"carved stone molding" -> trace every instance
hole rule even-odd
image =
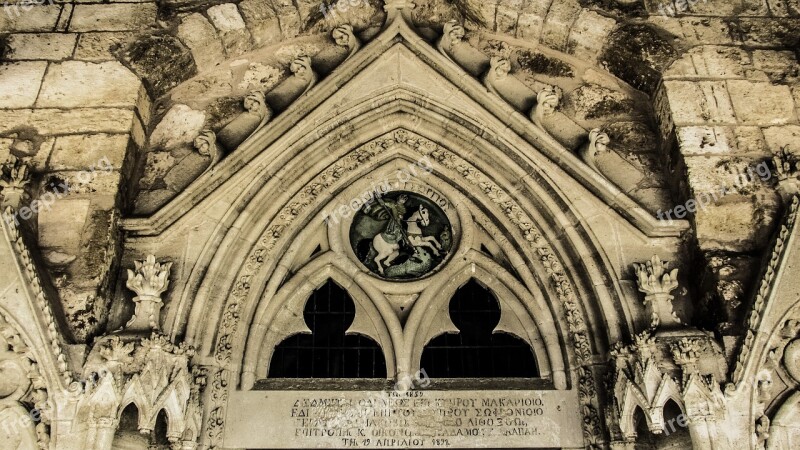
[[[47,328],[46,334],[44,337],[49,344],[49,348],[52,353],[59,375],[66,386],[72,381],[72,377],[62,343],[62,339],[49,301],[46,296],[38,270],[17,224],[13,221],[4,221],[9,234],[9,238],[18,257],[21,268],[21,272],[25,278],[35,300],[35,305],[38,309]],[[10,207],[6,207],[5,212],[6,217],[12,215],[15,211]]]
[[[134,315],[125,326],[126,330],[134,332],[151,331],[158,331],[160,327],[160,310],[163,305],[161,294],[167,290],[169,283],[169,274],[172,263],[157,263],[154,255],[150,255],[143,261],[135,261],[135,270],[128,269],[128,278],[125,285],[138,295],[133,299],[136,306]]]
[[[757,293],[747,320],[748,328],[736,361],[731,379],[731,384],[728,389],[733,390],[743,381],[744,372],[754,346],[757,335],[761,327],[765,312],[767,299],[773,287],[777,273],[778,266],[787,249],[786,242],[795,225],[800,198],[795,196],[788,208],[786,219],[781,226],[771,254],[764,271]]]

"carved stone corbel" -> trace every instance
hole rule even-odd
[[[126,331],[141,332],[159,331],[160,327],[160,311],[163,304],[160,295],[168,289],[169,282],[168,278],[172,262],[162,263],[156,263],[155,256],[150,255],[143,261],[135,261],[135,270],[128,269],[128,277],[126,286],[138,295],[133,299],[136,306],[134,315],[125,326]]]
[[[497,88],[497,84],[507,78],[511,71],[511,64],[509,60],[505,58],[496,56],[490,58],[490,65],[488,70],[484,76],[482,81],[488,91],[502,98],[500,93]]]
[[[674,297],[669,293],[678,287],[677,275],[678,269],[669,270],[669,262],[664,262],[657,256],[653,256],[650,261],[642,264],[634,263],[634,269],[636,274],[639,291],[645,294],[644,304],[646,305],[652,319],[651,328],[672,328],[684,326],[673,310],[672,301]]]
[[[29,166],[24,162],[18,159],[12,155],[2,166],[2,173],[0,177],[0,187],[2,190],[2,202],[0,205],[4,209],[8,207],[18,210],[27,196],[25,189],[31,182]]]
[[[457,64],[455,60],[453,59],[452,54],[453,47],[463,42],[465,31],[464,27],[455,20],[452,20],[445,23],[443,27],[443,34],[436,43],[436,47],[441,54],[451,61]]]
[[[300,56],[290,63],[290,70],[294,77],[304,82],[305,88],[300,95],[307,93],[318,81],[318,77],[311,65],[311,58],[308,56]]]
[[[205,171],[207,171],[214,167],[222,158],[222,152],[217,143],[216,135],[212,130],[206,129],[201,132],[193,141],[193,145],[200,155],[210,158],[210,162]]]
[[[336,27],[332,31],[332,37],[336,43],[338,45],[347,49],[348,51],[348,55],[345,61],[354,55],[361,47],[361,41],[355,36],[352,25],[345,24]]]
[[[584,163],[602,175],[597,166],[596,159],[598,154],[608,152],[607,146],[610,144],[610,137],[598,127],[590,131],[588,142],[579,150],[579,154]]]
[[[537,96],[537,101],[531,110],[530,115],[530,120],[535,124],[546,131],[544,124],[544,119],[554,114],[560,103],[562,94],[561,89],[553,86],[548,86],[540,90]]]
[[[272,117],[272,110],[267,106],[264,94],[259,91],[252,91],[246,95],[243,101],[245,112],[239,115],[217,133],[217,141],[229,152],[233,151],[255,132],[266,124]]]

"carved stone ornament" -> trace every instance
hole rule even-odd
[[[552,86],[548,86],[539,91],[536,103],[531,110],[530,115],[531,122],[544,129],[544,118],[553,115],[561,102],[562,92],[560,88]]]
[[[30,174],[28,165],[14,156],[10,156],[6,163],[2,164],[2,174],[0,174],[0,188],[2,188],[2,208],[10,207],[18,210],[27,195],[25,189],[30,182]]]
[[[657,256],[653,256],[650,261],[640,264],[634,263],[639,291],[645,293],[644,303],[648,308],[652,319],[651,326],[657,328],[679,327],[683,325],[673,309],[672,301],[674,297],[669,293],[678,287],[677,275],[678,269],[669,270],[669,263],[663,261]]]
[[[304,81],[305,88],[301,95],[306,93],[314,86],[315,86],[318,80],[318,76],[314,71],[311,65],[311,58],[308,56],[300,56],[290,63],[290,70],[297,79]]]
[[[360,262],[374,273],[384,278],[396,280],[418,279],[434,271],[447,257],[453,245],[453,230],[445,213],[431,200],[419,194],[401,191],[396,191],[383,194],[377,193],[361,208],[355,216],[350,229],[350,240],[353,251],[357,256]]]
[[[143,261],[135,261],[135,270],[128,269],[128,277],[126,286],[138,295],[133,299],[136,306],[134,315],[126,325],[125,330],[137,332],[159,330],[160,326],[160,311],[163,304],[160,295],[168,289],[169,282],[168,278],[172,263],[157,263],[154,255],[150,255]]]
[[[607,147],[610,143],[610,137],[598,127],[590,131],[588,142],[580,149],[579,153],[582,160],[590,167],[597,172],[601,173],[597,167],[596,160],[597,155],[608,151]]]
[[[436,46],[440,53],[452,61],[455,62],[451,56],[453,47],[463,41],[465,34],[465,30],[463,26],[454,20],[452,20],[445,23],[443,27],[443,33],[441,37],[437,42]]]
[[[336,44],[347,49],[348,53],[347,59],[351,58],[361,47],[361,41],[356,37],[352,26],[348,24],[344,24],[334,28],[331,35]]]
[[[483,84],[489,91],[496,95],[501,96],[500,92],[498,90],[496,85],[507,78],[511,71],[511,64],[508,59],[501,57],[492,57],[490,60],[490,66],[483,78]]]

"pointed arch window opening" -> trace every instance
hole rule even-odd
[[[540,372],[532,348],[526,341],[507,333],[493,331],[500,321],[501,313],[500,304],[492,292],[474,280],[470,280],[467,284],[457,290],[449,304],[450,317],[454,325],[459,329],[458,333],[446,333],[431,340],[423,351],[420,366],[432,378],[539,378]]]
[[[325,285],[314,291],[305,304],[304,321],[312,333],[294,335],[284,340],[275,348],[269,368],[268,378],[387,378],[387,373],[385,357],[380,346],[373,340],[367,336],[345,334],[355,319],[356,307],[352,299],[346,291],[329,279]]]

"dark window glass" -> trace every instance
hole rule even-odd
[[[456,292],[449,305],[450,318],[459,330],[459,334],[444,334],[433,339],[422,352],[421,366],[431,378],[474,378],[497,377],[518,377],[531,378],[539,376],[538,368],[531,348],[526,342],[514,336],[504,333],[492,333],[499,322],[501,313],[498,302],[491,292],[472,280]]]
[[[279,344],[275,349],[269,369],[269,378],[386,378],[387,374],[384,356],[379,346],[370,338],[357,335],[345,335],[345,331],[349,328],[355,317],[355,304],[345,290],[329,280],[324,286],[314,292],[305,304],[304,319],[312,334],[299,334],[288,338]]]

